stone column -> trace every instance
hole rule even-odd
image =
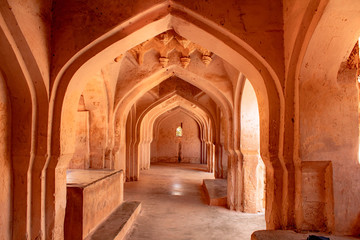
[[[1,184],[0,193],[0,200],[2,212],[0,215],[0,232],[5,239],[11,239],[12,217],[12,170],[10,145],[11,127],[10,117],[11,113],[10,103],[7,91],[7,87],[5,82],[0,73],[0,180]]]

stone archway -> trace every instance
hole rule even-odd
[[[45,154],[46,150],[47,114],[48,109],[47,92],[44,80],[37,65],[33,64],[34,58],[15,17],[7,3],[4,3],[0,8],[0,56],[2,91],[3,101],[8,97],[8,105],[4,105],[4,112],[8,113],[3,117],[4,123],[8,120],[8,126],[4,136],[8,138],[11,152],[8,159],[4,158],[7,166],[4,170],[11,166],[11,172],[4,173],[4,184],[12,184],[12,189],[6,199],[11,202],[9,209],[9,202],[3,202],[8,207],[3,217],[8,219],[0,225],[5,228],[0,230],[6,236],[10,238],[20,239],[27,235],[35,238],[40,235],[42,213],[41,204],[41,197],[43,193],[41,186],[41,181],[42,169],[46,160]],[[4,144],[5,149],[8,144]],[[10,180],[6,177],[11,177]],[[42,108],[38,107],[40,104]]]
[[[204,130],[201,122],[191,113],[179,107],[165,113],[154,122],[153,138],[151,144],[151,151],[150,162],[178,162],[195,163],[199,164],[203,162],[202,158],[206,159],[206,156],[202,156],[202,152],[201,149],[204,143],[203,139],[201,137],[203,130]],[[168,148],[162,148],[161,146],[166,143],[170,143]],[[181,133],[177,132],[180,128]]]
[[[155,121],[162,115],[168,111],[180,107],[186,111],[189,116],[195,120],[201,129],[200,131],[203,133],[205,143],[201,144],[209,144],[213,141],[210,134],[207,134],[207,132],[212,132],[211,126],[214,126],[213,118],[206,109],[194,102],[186,99],[175,94],[175,95],[165,98],[149,107],[141,116],[138,121],[137,130],[140,145],[143,140],[144,136],[148,135],[149,139],[144,139],[149,147],[152,140],[154,125]],[[211,172],[212,165],[209,157],[206,162],[209,162],[208,169]],[[150,161],[150,157],[146,160],[149,166]],[[148,134],[146,134],[146,130],[150,130]],[[204,148],[209,148],[209,145]],[[137,147],[135,144],[135,150]],[[196,110],[194,107],[195,104]],[[141,152],[141,149],[138,150]]]
[[[213,49],[209,44],[214,41],[224,47],[220,53],[218,49],[214,49],[216,53],[222,56],[226,59],[230,59],[253,81],[258,93],[262,96],[261,100],[264,101],[263,122],[265,131],[262,138],[266,142],[271,142],[272,148],[268,148],[269,144],[264,144],[264,157],[269,163],[280,162],[281,144],[279,140],[282,133],[281,128],[268,128],[269,119],[273,119],[273,123],[281,126],[282,116],[281,118],[282,95],[279,91],[279,86],[276,75],[269,65],[263,62],[259,56],[249,47],[243,48],[244,42],[234,40],[225,45],[220,39],[226,36],[216,30],[207,28],[208,33],[196,26],[188,23],[183,19],[175,14],[172,14],[157,21],[138,29],[134,35],[129,34],[128,37],[133,36],[138,39],[139,34],[146,31],[147,35],[155,34],[153,26],[157,24],[159,28],[155,32],[167,30],[169,28],[163,23],[169,23],[173,25],[174,29],[191,40],[195,37],[188,34],[196,29],[200,31],[196,31],[204,35],[199,39],[203,40],[208,37],[207,42],[199,43]],[[52,130],[49,136],[52,146],[49,150],[52,156],[49,162],[50,165],[57,165],[58,182],[56,189],[55,198],[60,201],[55,201],[55,205],[51,207],[51,202],[45,201],[50,205],[46,208],[50,211],[60,212],[56,215],[55,222],[56,227],[55,235],[62,232],[62,220],[61,207],[64,194],[64,186],[62,186],[61,179],[64,179],[64,167],[67,161],[66,154],[61,154],[60,149],[64,149],[65,145],[60,143],[60,115],[70,117],[73,110],[63,108],[64,101],[63,99],[66,94],[65,102],[70,102],[79,97],[74,84],[76,83],[70,79],[77,79],[76,88],[82,85],[82,80],[91,73],[90,69],[93,68],[93,64],[101,64],[107,55],[113,60],[116,56],[110,57],[115,52],[122,52],[130,48],[128,38],[118,39],[114,42],[114,38],[110,36],[105,36],[101,38],[102,43],[89,46],[71,60],[56,78],[51,102],[50,113],[52,117]],[[230,179],[229,200],[229,205],[231,209],[241,209],[241,196],[232,187],[235,182],[241,181],[241,176],[236,177],[234,172],[229,172],[228,178]],[[236,155],[233,149],[233,132],[231,123],[226,123],[229,130],[228,138],[225,144],[232,162],[230,169],[236,169],[235,165],[239,156]],[[267,205],[274,210],[266,211],[270,214],[280,210],[280,207],[276,206],[274,195],[274,187],[272,187],[268,199],[272,200],[272,204]],[[274,227],[279,223],[279,219],[269,216],[273,221],[268,221],[270,229]],[[228,109],[225,114],[227,121],[232,119],[231,107],[226,103]],[[62,136],[66,136],[66,132],[71,130],[71,126],[67,126],[61,130]],[[278,186],[281,186],[281,176],[275,183],[270,176],[269,181]],[[128,111],[122,111],[130,108],[126,107],[119,113],[122,115]],[[275,164],[276,168],[282,171],[280,164]],[[269,105],[268,98],[274,99],[273,103]],[[140,40],[131,41],[132,45]],[[49,182],[50,192],[53,185]],[[262,69],[261,73],[255,67]],[[265,78],[270,81],[261,81]],[[252,64],[247,60],[251,58]],[[59,157],[59,163],[56,161]],[[272,152],[270,155],[268,151]]]

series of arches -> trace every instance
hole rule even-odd
[[[104,145],[109,167],[117,169],[128,159],[127,174],[135,180],[140,168],[148,168],[148,151],[152,135],[142,130],[151,127],[164,110],[151,106],[132,127],[136,145],[141,144],[141,148],[131,147],[133,161],[127,154],[128,143],[126,139],[127,120],[135,104],[144,94],[170,77],[176,76],[198,88],[208,95],[217,105],[217,114],[210,114],[197,103],[196,120],[201,126],[209,157],[207,161],[218,175],[222,177],[222,160],[219,148],[223,148],[227,155],[228,205],[230,209],[239,211],[244,209],[243,188],[243,155],[240,144],[241,128],[241,94],[245,79],[249,80],[255,91],[258,101],[260,121],[260,154],[266,167],[266,220],[268,229],[305,228],[304,199],[302,172],[302,161],[331,161],[338,168],[333,170],[333,178],[340,181],[331,186],[336,196],[326,202],[329,207],[325,214],[328,219],[325,230],[348,234],[356,234],[358,213],[350,210],[358,208],[359,201],[349,199],[360,187],[356,185],[359,168],[357,160],[358,140],[356,135],[329,141],[335,146],[330,156],[325,144],[338,133],[326,129],[321,133],[312,130],[319,128],[324,120],[331,116],[334,122],[350,132],[358,128],[356,105],[358,88],[351,77],[356,75],[356,70],[350,70],[343,64],[360,34],[360,28],[356,27],[359,15],[354,9],[360,9],[357,2],[335,0],[304,3],[303,17],[285,22],[285,27],[296,26],[297,34],[292,44],[283,43],[284,48],[290,49],[283,65],[264,58],[261,50],[234,30],[220,25],[184,5],[168,1],[157,4],[149,3],[144,11],[140,11],[93,39],[72,54],[66,50],[67,59],[54,58],[52,63],[56,65],[50,79],[44,79],[31,48],[17,23],[16,17],[7,6],[1,7],[0,32],[0,45],[2,81],[1,92],[4,116],[1,120],[6,127],[3,140],[6,144],[0,154],[5,154],[2,161],[4,172],[1,179],[10,187],[2,190],[1,199],[8,207],[1,219],[5,233],[14,239],[20,239],[26,235],[31,239],[40,235],[44,239],[62,239],[66,202],[66,170],[74,154],[75,120],[80,96],[88,80],[99,72],[99,66],[108,66],[117,57],[133,47],[171,28],[181,36],[206,48],[233,66],[239,73],[235,81],[228,79],[228,85],[194,71],[191,66],[187,69],[174,65],[149,71],[140,78],[124,83],[107,82],[106,93],[108,104],[106,139]],[[190,100],[174,95],[177,100],[167,110],[179,106],[194,113]],[[344,195],[344,182],[351,184],[353,192]],[[330,113],[346,103],[348,107],[341,109],[341,117]],[[325,102],[335,96],[342,99],[329,106]],[[223,147],[219,138],[221,126],[225,129]],[[316,141],[321,146],[309,149],[308,141]],[[352,172],[351,177],[344,176],[344,171]],[[326,108],[319,110],[318,102],[322,103]],[[210,164],[210,156],[214,156],[214,166]],[[285,77],[280,73],[279,69],[285,69]],[[46,81],[51,82],[47,88]]]

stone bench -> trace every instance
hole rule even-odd
[[[83,239],[108,217],[111,213],[121,205],[123,201],[123,171],[105,170],[84,170],[76,169],[67,171],[67,201],[65,218],[64,231],[65,239],[73,239],[71,240]]]
[[[227,180],[225,179],[204,179],[203,182],[203,187],[205,194],[206,199],[208,204],[212,206],[223,206],[227,205]]]

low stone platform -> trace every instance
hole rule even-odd
[[[203,182],[203,187],[205,194],[206,199],[208,204],[212,206],[225,206],[227,203],[227,180],[225,179],[204,179]]]
[[[106,219],[91,233],[84,240],[120,240],[124,238],[128,232],[135,220],[141,209],[141,203],[137,201],[128,201],[124,202]]]
[[[331,239],[329,240],[359,240],[360,238],[351,237],[343,236],[339,236],[329,235],[325,233],[297,233],[293,231],[289,230],[263,230],[261,231],[257,231],[252,234],[251,239],[252,240],[306,240],[309,235],[313,235],[327,237]]]
[[[121,170],[116,171],[112,170],[91,170],[73,169],[67,171],[67,198],[65,219],[64,228],[64,238],[74,240],[83,239],[108,217],[111,213],[121,205],[123,201],[123,171]]]

